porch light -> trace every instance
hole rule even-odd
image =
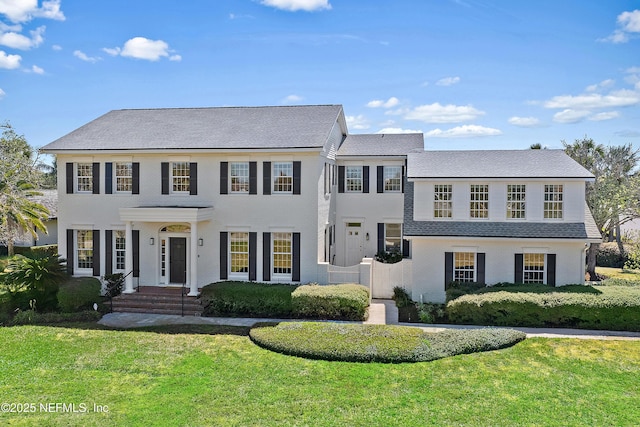
[[[151,237],[149,240],[149,245],[153,245],[155,244],[155,240],[154,237]]]
[[[198,241],[198,246],[203,246],[203,238],[199,238]]]

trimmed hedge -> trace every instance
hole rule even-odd
[[[561,287],[544,290],[538,286],[526,291],[527,286],[507,287],[503,290],[488,288],[482,292],[462,296],[448,303],[446,309],[449,320],[454,323],[483,325],[545,327],[566,327],[590,329],[640,331],[640,288],[628,286],[581,286]],[[576,292],[579,288],[583,292]]]
[[[367,308],[369,305],[369,292],[367,287],[357,284],[323,285],[312,284],[300,286],[291,294],[292,300],[292,306],[294,317],[307,318],[351,320],[365,320],[367,315]]]
[[[492,328],[469,330],[457,330],[453,329],[437,333],[427,333],[418,328],[387,325],[348,324],[313,322],[284,322],[274,326],[253,327],[249,335],[253,342],[262,347],[279,353],[312,359],[335,361],[399,363],[404,362],[423,362],[461,354],[495,350],[511,346],[525,339],[526,335],[519,331]]]
[[[203,316],[250,317],[263,317],[290,318],[292,314],[292,302],[291,293],[296,289],[296,285],[280,284],[269,284],[252,282],[230,281],[224,281],[211,284],[204,287],[201,293],[201,299],[203,307]]]
[[[625,264],[626,260],[625,254],[621,254],[618,246],[616,242],[607,242],[599,245],[598,250],[596,256],[596,265],[603,267],[610,267],[621,268]]]
[[[104,300],[101,296],[101,283],[97,278],[91,277],[79,277],[71,278],[60,285],[57,296],[59,309],[64,313],[68,313],[92,309],[94,303],[100,303]]]
[[[47,324],[52,324],[74,322],[92,322],[100,320],[102,316],[99,312],[91,310],[72,313],[39,313],[32,310],[19,311],[10,322],[14,325]]]

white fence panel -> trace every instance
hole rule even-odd
[[[393,287],[398,286],[403,287],[411,294],[412,277],[411,264],[411,260],[404,260],[394,264],[387,264],[373,261],[373,276],[371,290],[372,298],[377,298],[388,299],[393,297]]]
[[[328,284],[354,283],[360,283],[360,264],[352,266],[344,267],[333,265],[328,265]]]

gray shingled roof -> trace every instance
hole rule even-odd
[[[424,143],[423,134],[419,133],[413,134],[352,134],[348,135],[340,147],[337,153],[337,157],[354,156],[405,156],[412,151],[424,151]]]
[[[592,174],[568,156],[561,150],[529,150],[484,150],[462,151],[432,151],[420,153],[413,153],[408,156],[408,178],[587,178],[593,178]]]
[[[327,140],[334,124],[342,113],[342,105],[316,105],[312,106],[248,107],[190,108],[122,110],[114,110],[96,119],[43,147],[44,151],[53,152],[71,150],[91,151],[96,150],[142,150],[165,149],[220,149],[321,148]]]
[[[552,223],[536,222],[496,222],[474,221],[413,221],[414,206],[413,202],[414,186],[413,182],[405,182],[403,235],[408,236],[439,236],[462,237],[491,238],[512,238],[527,239],[531,238],[558,239],[601,239],[601,235],[585,202],[585,223],[564,223],[556,222]]]
[[[30,199],[46,207],[49,211],[49,219],[57,219],[58,201],[58,195],[57,190],[53,189],[46,189],[44,190],[36,190],[41,193],[41,195],[31,196]]]

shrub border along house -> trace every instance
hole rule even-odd
[[[292,299],[292,306],[294,317],[301,318],[333,319],[340,320],[366,320],[368,313],[367,309],[369,305],[369,291],[367,287],[357,284],[323,285],[312,284],[299,286],[291,295]]]

